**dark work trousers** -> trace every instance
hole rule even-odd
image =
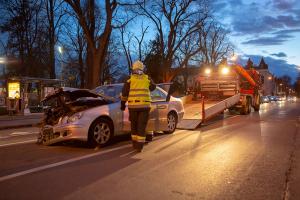
[[[129,118],[131,122],[131,130],[132,140],[141,144],[144,144],[146,135],[146,131],[145,131],[149,117],[150,108],[129,108]]]

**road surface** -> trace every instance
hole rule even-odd
[[[32,141],[36,136],[37,128],[0,131],[0,156],[1,160],[0,171],[0,199],[87,199],[91,200],[108,199],[135,199],[139,200],[180,199],[300,199],[300,128],[300,101],[296,103],[286,102],[263,104],[260,112],[247,115],[231,115],[227,113],[193,131],[179,130],[171,135],[159,135],[155,137],[154,141],[147,145],[142,153],[136,153],[132,150],[128,137],[119,138],[113,145],[103,148],[88,149],[84,143],[69,143],[52,146],[45,146],[37,145]]]

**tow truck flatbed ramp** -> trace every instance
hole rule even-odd
[[[177,124],[177,128],[180,129],[184,129],[191,130],[195,129],[201,124],[203,115],[202,108],[202,103],[204,103],[200,100],[196,101],[192,101],[184,105],[185,113],[182,120]],[[205,109],[207,109],[213,106],[219,102],[220,101],[206,101],[205,104]]]
[[[189,102],[184,105],[185,113],[182,120],[177,124],[177,128],[180,129],[184,129],[191,130],[196,129],[204,120],[211,118],[217,114],[234,105],[239,101],[240,95],[241,94],[237,94],[235,95],[223,100],[211,100],[201,101],[203,100],[193,101]],[[204,111],[203,113],[203,109],[204,107]]]
[[[184,105],[185,113],[182,120],[177,124],[177,128],[179,129],[183,129],[192,130],[196,128],[201,124],[202,118],[202,101],[193,101]]]

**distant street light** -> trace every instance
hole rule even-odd
[[[0,57],[0,65],[3,65],[2,71],[2,75],[5,75],[6,73],[6,65],[8,62],[6,57]]]
[[[270,76],[269,75],[268,80],[272,80],[272,77]]]
[[[0,64],[6,64],[7,60],[5,57],[0,57]]]
[[[64,51],[62,46],[58,46],[57,48],[60,55],[61,63],[61,78],[60,78],[62,82],[63,80],[63,72],[64,74],[63,70],[64,71],[63,67],[64,69],[63,62],[63,55]]]
[[[233,54],[230,58],[230,61],[234,63],[236,63],[238,59],[238,55],[237,54]]]
[[[62,46],[58,46],[58,50],[60,54],[63,54],[63,47]]]

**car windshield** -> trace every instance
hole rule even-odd
[[[114,85],[106,85],[100,86],[94,89],[93,91],[98,94],[101,95],[107,96],[108,97],[112,97],[118,101],[120,101],[120,99],[122,92],[123,84],[116,84]],[[162,101],[166,100],[167,93],[162,89],[159,87],[162,85],[159,85],[155,90],[151,92],[151,97],[152,101]]]
[[[108,85],[100,86],[94,89],[93,91],[96,93],[100,95],[104,95],[108,97],[112,97],[118,100],[120,100],[121,92],[122,94],[122,89],[123,85],[119,84],[121,85]]]

